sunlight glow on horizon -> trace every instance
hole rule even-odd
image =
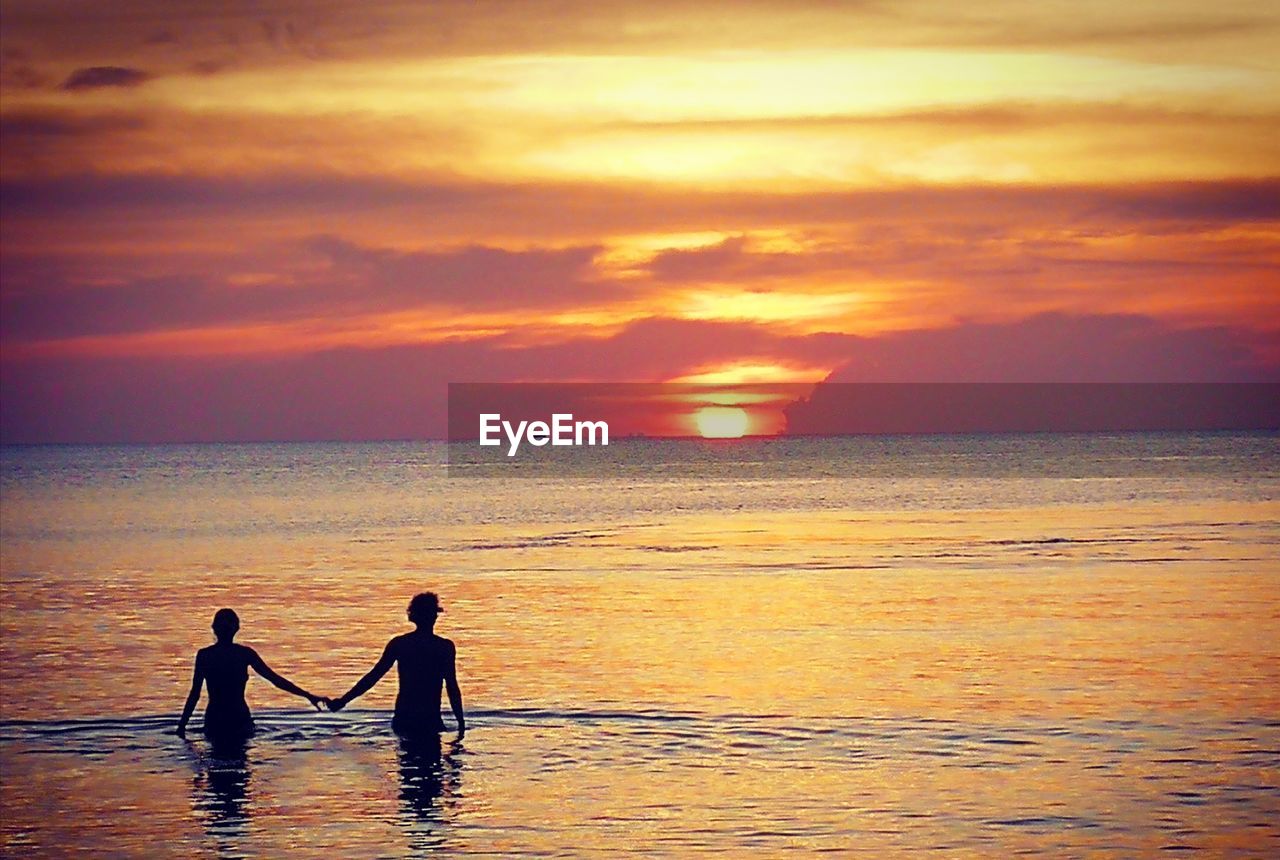
[[[805,383],[821,381],[833,370],[828,366],[797,366],[771,362],[747,360],[724,365],[704,367],[665,381],[676,383],[703,384],[731,384],[735,385],[757,383]]]
[[[707,439],[728,439],[741,438],[746,434],[750,421],[747,411],[739,407],[707,406],[698,410],[693,416],[699,435]]]

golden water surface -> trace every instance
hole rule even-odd
[[[1173,847],[1254,857],[1279,850],[1280,589],[1275,502],[1262,498],[941,509],[666,510],[585,522],[580,512],[427,520],[433,500],[374,488],[300,500],[289,493],[246,497],[215,481],[184,487],[155,475],[135,491],[115,483],[6,491],[2,629],[3,841],[7,853],[86,851],[131,856],[405,855],[427,845],[467,854],[638,852],[668,854],[829,850],[877,855],[943,847],[956,854],[1146,854]],[[212,641],[208,620],[221,605],[240,612],[241,636],[278,671],[317,694],[341,694],[373,663],[388,638],[406,630],[406,599],[425,587],[438,591],[446,608],[436,631],[456,641],[470,731],[436,750],[404,749],[387,728],[394,674],[343,714],[324,714],[254,678],[248,692],[261,729],[240,759],[167,734],[183,702],[195,650]]]

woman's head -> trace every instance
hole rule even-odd
[[[212,628],[217,638],[221,640],[233,638],[240,626],[238,615],[231,608],[222,608],[215,613],[212,623]]]

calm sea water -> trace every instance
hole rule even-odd
[[[1178,850],[1247,857],[1280,854],[1280,440],[1275,434],[1126,434],[804,439],[727,443],[626,441],[614,461],[532,476],[450,477],[439,443],[0,448],[0,846],[5,854],[144,856],[405,856],[431,846],[462,856],[835,852],[909,855],[932,847],[958,855],[1136,855]],[[284,675],[321,694],[343,693],[374,661],[388,637],[403,631],[407,597],[430,587],[447,607],[437,631],[456,640],[470,726],[464,740],[429,749],[403,746],[388,730],[393,676],[342,714],[318,714],[259,679],[248,690],[261,730],[240,755],[169,735],[214,610],[232,605],[242,617],[241,638]]]

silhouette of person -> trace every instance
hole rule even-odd
[[[204,717],[203,732],[212,739],[226,741],[251,735],[255,727],[244,694],[250,667],[278,688],[307,699],[318,709],[326,699],[311,694],[274,672],[252,648],[234,643],[233,639],[240,627],[237,613],[224,607],[216,612],[211,626],[218,640],[215,644],[199,650],[196,656],[192,685],[175,733],[184,738],[187,724],[199,699],[202,685],[207,685],[209,698]]]
[[[447,690],[449,700],[457,725],[457,736],[460,740],[466,732],[461,693],[456,676],[454,642],[434,634],[433,627],[442,610],[436,593],[425,592],[412,597],[406,614],[416,629],[391,639],[375,666],[344,695],[327,703],[331,710],[338,711],[373,687],[395,663],[398,668],[399,686],[392,725],[394,731],[403,736],[438,734],[446,729],[440,715],[442,683]]]

